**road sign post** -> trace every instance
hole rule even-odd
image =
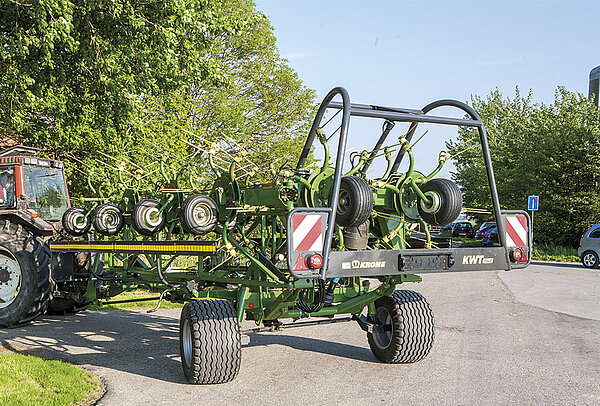
[[[531,215],[531,239],[532,237],[531,245],[533,251],[533,232],[534,212],[539,210],[539,196],[535,195],[531,195],[529,196],[528,197],[528,210],[530,211]]]

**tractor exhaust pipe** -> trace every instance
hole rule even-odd
[[[600,106],[599,102],[600,90],[600,65],[590,71],[589,86],[589,92],[588,96],[589,100],[593,101],[597,106]]]

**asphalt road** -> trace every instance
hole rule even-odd
[[[243,350],[240,375],[232,383],[209,386],[192,386],[184,380],[178,353],[178,310],[162,310],[151,315],[140,312],[89,312],[63,317],[44,317],[26,327],[0,331],[0,344],[5,348],[68,361],[88,368],[104,378],[108,391],[99,405],[227,405],[231,404],[262,405],[347,404],[460,405],[600,405],[600,323],[598,315],[600,271],[583,269],[580,265],[532,265],[529,269],[499,275],[495,272],[425,275],[423,283],[405,286],[424,294],[432,305],[436,320],[436,341],[430,355],[419,363],[408,365],[388,365],[378,362],[370,352],[365,335],[355,322],[255,334]]]

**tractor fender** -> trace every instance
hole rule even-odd
[[[0,210],[0,219],[5,218],[13,222],[21,225],[32,232],[33,234],[41,236],[51,236],[54,232],[54,228],[52,224],[38,217],[34,217],[32,213],[26,210],[16,209],[18,210]]]

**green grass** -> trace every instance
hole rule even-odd
[[[158,305],[158,300],[151,300],[153,301],[148,301],[124,303],[110,304],[100,306],[98,305],[93,305],[88,308],[88,310],[100,310],[104,311],[109,310],[136,310],[153,309]],[[159,297],[160,293],[152,293],[145,290],[135,290],[137,291],[124,292],[109,300],[117,301],[146,298],[152,298]],[[170,302],[165,300],[163,300],[160,308],[169,309],[183,307],[183,304]]]
[[[572,248],[554,245],[544,244],[539,243],[534,245],[533,250],[533,260],[549,261],[562,262],[580,262],[576,249]]]
[[[13,353],[0,353],[0,405],[13,406],[21,405],[28,406],[49,405],[55,406],[80,405],[91,405],[104,394],[104,389],[98,378],[91,373],[61,361],[48,361],[32,356]]]

